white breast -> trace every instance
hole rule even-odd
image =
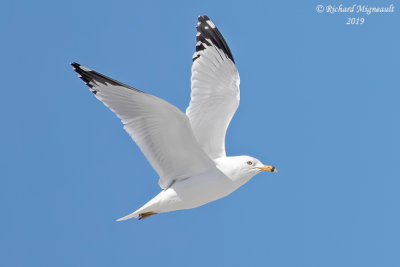
[[[205,204],[226,196],[235,191],[238,187],[235,182],[230,179],[218,170],[214,170],[209,172],[183,180],[176,182],[169,188],[161,192],[158,197],[159,197],[158,206],[159,212],[165,212],[182,209],[191,209]]]

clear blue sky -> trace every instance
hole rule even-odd
[[[214,266],[316,266],[400,266],[400,168],[400,91],[399,82],[400,58],[399,13],[365,16],[366,24],[359,26],[346,25],[346,14],[317,14],[316,4],[341,4],[336,1],[241,1],[181,1],[33,1],[9,1],[3,1],[0,9],[1,55],[0,73],[2,78],[1,97],[0,208],[0,266]],[[194,52],[197,16],[207,14],[217,25],[229,44],[241,76],[241,105],[228,130],[226,144],[228,155],[249,154],[278,167],[278,174],[262,173],[228,197],[196,209],[158,215],[143,221],[114,222],[118,218],[133,211],[159,192],[158,177],[113,113],[96,100],[68,64],[75,61],[137,88],[165,99],[184,111],[189,101],[191,57]],[[386,1],[366,1],[368,5],[393,3]]]

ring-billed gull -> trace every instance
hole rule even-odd
[[[117,220],[126,220],[134,217],[143,219],[155,214],[177,210],[195,208],[228,195],[244,184],[261,171],[276,172],[276,167],[262,164],[258,159],[248,156],[226,156],[225,147],[225,136],[227,128],[239,104],[240,96],[240,78],[230,49],[214,23],[206,16],[198,16],[196,42],[196,51],[193,56],[191,83],[191,100],[185,114],[168,102],[112,79],[76,63],[71,64],[80,77],[90,88],[91,92],[120,118],[126,130],[139,147],[159,176],[159,185],[163,190],[143,206],[134,212]]]

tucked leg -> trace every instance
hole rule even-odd
[[[139,214],[139,218],[138,219],[140,220],[145,219],[153,215],[158,214],[154,212],[146,212],[144,213]]]

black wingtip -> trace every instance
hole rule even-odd
[[[199,15],[198,18],[198,22],[200,22],[201,23],[207,21],[205,20],[210,20],[208,16],[206,15],[202,15],[204,16]]]
[[[196,27],[198,33],[196,36],[197,45],[196,46],[196,52],[206,49],[207,46],[211,46],[213,45],[222,50],[227,57],[232,60],[233,63],[235,63],[234,59],[228,45],[222,35],[214,24],[207,15],[202,16],[198,16],[198,23]],[[195,53],[192,59],[194,62],[198,58],[198,54]]]
[[[75,72],[79,73],[79,78],[83,80],[87,86],[91,88],[92,93],[97,94],[97,90],[93,89],[100,84],[104,85],[108,85],[108,84],[112,85],[125,87],[132,90],[139,92],[143,92],[133,87],[132,87],[110,78],[102,74],[92,70],[79,64],[75,62],[73,62],[69,64],[73,67]]]
[[[81,65],[75,62],[73,62],[69,64],[75,68],[79,68]]]

